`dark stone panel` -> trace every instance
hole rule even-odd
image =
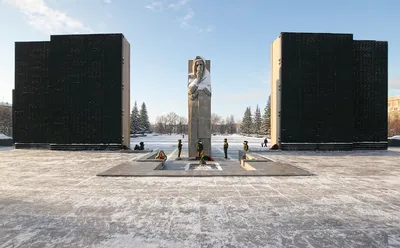
[[[315,143],[326,142],[352,142],[353,123],[350,119],[352,115],[352,98],[353,94],[352,75],[352,34],[296,33],[282,33],[282,82],[281,91],[282,95],[281,110],[281,142]]]
[[[16,42],[15,53],[16,62],[15,67],[15,90],[13,94],[15,142],[23,143],[90,144],[108,144],[113,143],[120,144],[122,137],[122,50],[123,34],[99,34],[97,35],[55,35],[51,36],[50,42]]]
[[[46,100],[49,93],[49,82],[50,82],[48,70],[49,42],[15,42],[15,87],[13,95],[14,137],[14,142],[31,142],[44,143],[48,142],[48,110],[51,107]]]
[[[354,59],[354,81],[355,85],[354,98],[354,142],[387,142],[387,128],[388,124],[387,115],[388,87],[388,46],[387,42],[367,41],[354,41],[353,49]]]

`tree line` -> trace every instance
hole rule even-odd
[[[183,134],[188,134],[188,119],[184,116],[180,116],[173,112],[157,117],[153,130],[158,133],[165,134],[170,134],[174,133]],[[225,118],[214,113],[213,113],[211,117],[211,128],[212,133],[228,134],[232,134],[237,132],[237,125],[235,119],[233,115],[231,115]]]
[[[0,134],[3,134],[7,136],[12,137],[12,108],[8,106],[6,106],[0,105]]]
[[[135,101],[130,117],[130,130],[131,134],[142,133],[147,133],[151,132],[151,127],[147,110],[146,104],[143,102],[140,110],[138,109],[137,102]]]
[[[247,107],[244,113],[244,114],[240,127],[240,133],[245,134],[268,135],[270,135],[271,130],[271,97],[270,95],[267,103],[264,109],[263,115],[262,116],[261,111],[258,105],[256,107],[254,114],[252,114],[251,107]]]
[[[211,119],[211,123],[212,133],[227,134],[232,134],[237,133],[237,124],[233,115],[228,116],[224,119],[223,117],[216,114],[212,114]]]
[[[188,130],[188,122],[186,117],[182,116],[180,116],[174,112],[170,112],[170,113],[163,115],[157,117],[156,120],[155,124],[153,128],[154,131],[161,134],[170,134],[174,133],[183,134],[187,134]]]

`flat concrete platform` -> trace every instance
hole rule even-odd
[[[119,247],[157,248],[174,247],[194,248],[207,247],[253,248],[264,247],[307,247],[311,248],[330,247],[348,248],[353,247],[400,247],[400,148],[391,148],[387,151],[321,152],[284,152],[268,153],[268,157],[277,162],[292,164],[313,172],[318,176],[273,177],[99,177],[95,174],[138,158],[143,154],[125,154],[117,152],[70,152],[39,150],[18,150],[0,147],[0,248],[19,247],[43,248],[76,247],[100,248]],[[248,140],[251,146],[259,145],[262,141],[246,137],[228,137],[233,157],[242,145],[243,140]],[[167,154],[172,158],[178,136],[158,136],[153,139],[165,139],[164,150],[172,144]],[[213,136],[217,154],[217,146],[223,143],[224,136]],[[144,140],[134,140],[134,144]]]
[[[164,166],[164,169],[155,169],[160,166],[161,162],[142,162],[145,160],[125,162],[96,175],[99,176],[124,177],[210,177],[233,176],[312,176],[314,174],[295,166],[289,164],[278,162],[264,162],[260,161],[256,162],[255,161],[250,163],[254,168],[256,170],[247,170],[241,166],[239,161],[218,159],[215,161],[210,161],[206,163],[218,163],[222,170],[186,170],[188,163],[192,164],[195,162],[186,158],[182,158],[182,160],[167,160]]]

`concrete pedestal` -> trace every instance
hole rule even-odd
[[[198,96],[196,99],[192,100],[189,99],[189,107],[188,130],[188,141],[189,157],[197,157],[196,145],[199,139],[202,141],[204,149],[204,154],[211,156],[211,97],[206,94],[203,90],[198,90]]]

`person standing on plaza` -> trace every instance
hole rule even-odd
[[[182,148],[182,142],[180,138],[178,141],[178,157],[179,159],[181,154]]]
[[[202,142],[200,139],[196,145],[196,148],[198,155],[199,160],[202,156],[202,153],[204,149],[203,146]]]
[[[223,146],[224,152],[224,158],[227,159],[228,157],[227,156],[227,152],[229,145],[226,138],[225,137]]]
[[[243,150],[246,152],[249,150],[248,141],[244,141],[243,146]]]

